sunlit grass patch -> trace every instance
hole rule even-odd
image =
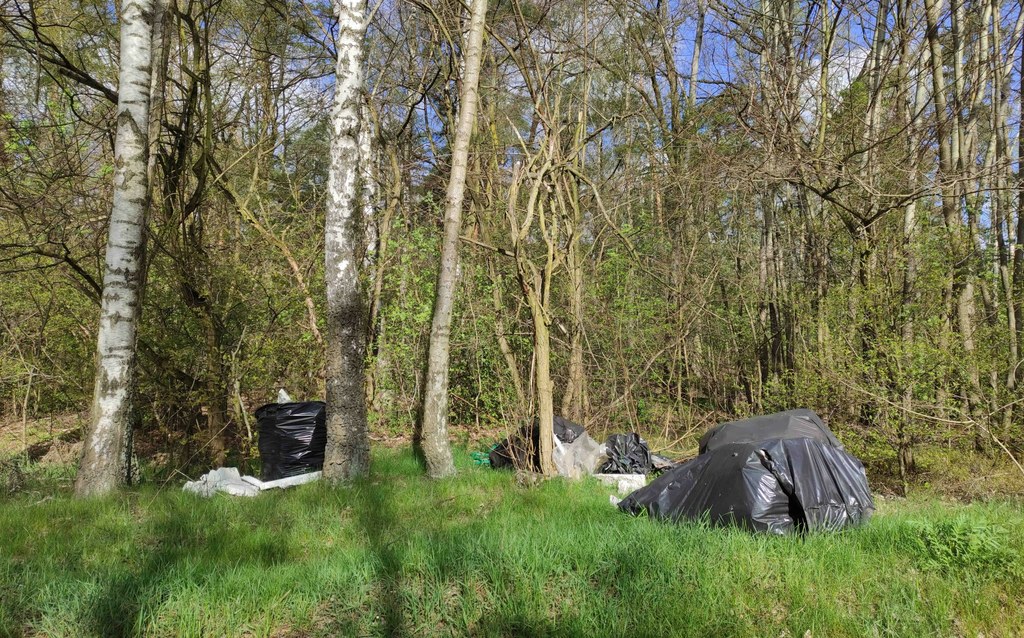
[[[435,482],[424,479],[415,458],[403,451],[377,451],[372,478],[344,488],[313,484],[252,499],[199,499],[174,487],[138,489],[110,499],[79,502],[66,498],[9,500],[0,510],[0,635],[307,636],[363,635],[598,636],[645,635],[788,636],[937,635],[1018,635],[1024,627],[1024,613],[1016,603],[1024,594],[1021,566],[1024,513],[1014,502],[954,505],[933,501],[886,501],[869,525],[837,534],[778,538],[697,524],[676,525],[625,516],[608,503],[608,489],[593,481],[552,480],[536,487],[519,487],[511,474],[476,467],[460,456],[460,476]]]

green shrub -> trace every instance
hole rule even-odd
[[[1009,534],[1006,529],[982,519],[973,519],[961,515],[951,519],[932,521],[918,521],[910,524],[912,536],[910,545],[925,567],[946,571],[960,570],[969,567],[982,572],[997,574],[1018,573],[1020,569],[1016,553],[1009,544]]]

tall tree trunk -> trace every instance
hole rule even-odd
[[[171,0],[154,0],[154,7],[151,43],[151,59],[153,66],[151,74],[149,123],[148,131],[149,153],[147,160],[147,177],[150,188],[155,190],[153,183],[156,174],[159,139],[165,107],[165,88],[168,70],[171,39],[173,32],[173,23],[169,25]]]
[[[813,306],[815,314],[817,351],[821,364],[826,366],[829,334],[825,299],[828,287],[828,264],[826,206],[825,200],[819,197],[811,199],[804,190],[801,195],[807,200],[804,207],[807,212],[808,228],[808,248],[813,270],[814,288],[815,292]],[[821,4],[820,23],[821,27],[818,90],[816,98],[817,123],[814,159],[818,166],[822,165],[829,122],[830,105],[829,100],[830,70],[835,34],[830,3]]]
[[[965,415],[968,420],[975,418],[977,409],[981,402],[980,381],[974,339],[974,299],[973,264],[969,263],[970,250],[965,247],[956,187],[953,183],[959,151],[960,135],[957,115],[953,120],[955,135],[951,144],[950,135],[950,118],[947,109],[942,51],[938,33],[940,12],[937,0],[924,0],[927,24],[927,39],[930,50],[930,59],[939,151],[939,173],[943,218],[949,238],[950,251],[953,259],[953,270],[951,281],[957,286],[955,308],[967,375],[967,395],[964,407]],[[985,440],[981,424],[975,424],[975,448],[985,449]],[[954,291],[947,288],[947,295],[952,299]]]
[[[368,474],[370,459],[364,388],[366,337],[364,300],[359,283],[360,255],[364,232],[360,186],[362,175],[359,137],[361,124],[364,78],[364,42],[366,26],[366,0],[334,0],[334,9],[339,22],[336,44],[337,55],[325,238],[325,275],[327,291],[327,339],[326,356],[327,440],[323,477],[333,482],[347,481]]]
[[[762,384],[766,383],[778,371],[774,364],[773,357],[778,336],[776,318],[774,307],[776,303],[774,271],[775,267],[775,208],[774,195],[767,194],[762,197],[763,211],[759,257],[758,281],[762,297],[759,306],[759,327],[762,336],[759,348],[759,359]]]
[[[995,267],[1003,294],[1007,327],[1006,332],[1009,348],[1004,386],[1008,397],[1015,396],[1019,353],[1015,299],[1010,270],[1013,235],[1011,196],[1008,186],[1013,177],[1012,162],[1009,145],[1009,124],[1010,100],[1009,77],[1012,68],[1013,48],[1009,49],[1005,60],[999,54],[1002,45],[1001,28],[1002,18],[999,0],[991,0],[993,38],[992,73],[993,91],[992,125],[996,146],[995,191],[992,196],[993,218],[992,228],[997,240]],[[1004,432],[1009,428],[1013,418],[1014,404],[1010,402],[1003,407],[995,406],[1002,412]],[[1017,24],[1024,28],[1024,15],[1018,15]],[[1011,31],[1013,38],[1019,37],[1019,33]]]
[[[914,392],[914,376],[910,371],[913,364],[912,353],[915,339],[914,306],[917,299],[918,248],[916,239],[918,230],[917,211],[917,200],[911,200],[904,206],[903,240],[904,274],[901,293],[903,312],[901,331],[904,353],[901,365],[904,369],[902,395],[903,413],[898,420],[896,438],[897,460],[902,490],[905,496],[908,490],[908,475],[916,469],[913,452],[914,438],[911,428]],[[901,84],[899,94],[902,123],[908,130],[907,145],[908,167],[907,193],[915,193],[919,186],[919,170],[917,158],[919,136],[916,119],[926,99],[926,87],[919,69],[916,87],[912,87],[909,65],[912,22],[908,14],[911,6],[910,0],[899,0],[898,5],[898,24],[901,47],[898,77]],[[929,49],[922,51],[922,65],[927,64]]]
[[[514,167],[508,198],[507,216],[512,230],[513,251],[519,283],[530,309],[534,336],[534,363],[533,368],[537,411],[538,445],[541,474],[552,477],[556,472],[552,456],[554,446],[553,429],[553,386],[550,374],[550,337],[551,315],[550,303],[552,279],[557,267],[557,251],[561,242],[559,212],[552,211],[540,194],[547,196],[559,185],[549,180],[553,162],[549,156],[535,173],[530,173],[528,179],[532,182],[523,217],[517,220],[519,190],[527,163],[531,165],[541,157],[536,155],[525,164]],[[525,242],[535,221],[546,248],[543,264],[538,267],[530,258]],[[545,140],[545,148],[548,153],[558,146],[555,140]]]
[[[498,344],[506,363],[515,393],[516,406],[515,421],[526,419],[528,410],[528,401],[526,392],[519,369],[519,365],[514,352],[508,340],[504,316],[507,311],[504,304],[502,290],[503,278],[495,266],[493,257],[489,256],[487,262],[488,274],[491,282],[492,304],[494,312],[494,319],[495,333]]]
[[[205,407],[207,411],[206,438],[208,447],[207,452],[213,466],[222,467],[226,461],[228,438],[225,433],[228,425],[227,413],[228,405],[227,373],[223,358],[222,334],[213,305],[210,301],[205,301],[199,309],[204,327],[207,366]]]
[[[583,343],[583,325],[584,315],[583,292],[583,266],[577,234],[568,244],[566,266],[570,289],[569,312],[571,318],[570,333],[570,346],[567,382],[562,401],[561,410],[562,416],[576,422],[583,421],[585,389],[585,377]]]
[[[145,240],[145,225],[150,199],[148,175],[149,115],[152,61],[153,0],[127,0],[121,10],[120,61],[115,158],[114,189],[107,245],[97,349],[95,386],[90,425],[85,441],[76,484],[76,494],[81,497],[109,493],[126,482],[130,452],[130,422],[132,411],[136,361],[136,336],[139,313],[138,297]]]
[[[428,475],[435,478],[453,475],[455,471],[448,436],[448,392],[450,328],[458,262],[458,247],[467,169],[469,145],[476,117],[484,25],[487,8],[487,0],[474,0],[471,7],[470,23],[466,50],[464,54],[465,74],[462,81],[457,129],[453,146],[450,175],[446,194],[444,234],[429,345],[424,396],[420,428],[420,444]]]
[[[540,294],[532,294],[529,298],[534,330],[535,379],[537,406],[537,425],[539,429],[538,450],[540,461],[540,473],[546,476],[554,476],[557,472],[553,462],[553,385],[550,373],[550,329],[549,316],[545,309]],[[538,280],[537,293],[542,288]]]
[[[584,258],[581,247],[584,219],[579,180],[578,176],[564,176],[561,182],[565,190],[564,196],[558,196],[565,219],[569,237],[566,243],[565,263],[569,282],[570,344],[568,375],[561,407],[562,416],[576,422],[584,421],[586,402],[586,379],[583,350],[584,332]],[[583,96],[573,140],[576,152],[571,161],[577,171],[582,174],[586,161],[587,119],[589,115],[590,76],[588,67],[585,73]],[[589,31],[585,31],[585,45],[589,43]]]
[[[1024,343],[1024,245],[1024,189],[1024,109],[1021,110],[1018,122],[1018,169],[1017,200],[1015,235],[1016,242],[1012,251],[1012,285],[1015,297],[1015,315],[1017,319],[1016,327],[1018,338],[1018,343]],[[1020,46],[1020,64],[1018,74],[1018,95],[1024,95],[1024,38]]]
[[[380,378],[386,368],[383,351],[383,345],[386,324],[382,315],[382,311],[385,270],[389,255],[391,228],[395,214],[401,202],[404,184],[397,145],[392,145],[387,152],[391,168],[391,183],[387,202],[380,212],[376,225],[377,248],[373,265],[374,271],[372,278],[369,300],[368,344],[369,354],[369,368],[367,372],[366,389],[367,402],[371,410],[378,412],[385,408],[385,393],[381,391]]]
[[[696,25],[694,31],[694,43],[691,55],[690,72],[690,76],[688,82],[687,105],[688,109],[692,111],[696,104],[698,81],[699,67],[707,8],[707,4],[706,0],[697,0],[696,14]],[[692,117],[692,113],[688,113],[687,118]]]

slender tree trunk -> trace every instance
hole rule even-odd
[[[448,391],[450,326],[458,263],[458,247],[467,169],[469,145],[476,117],[484,25],[487,8],[487,0],[473,0],[467,46],[464,54],[465,74],[462,81],[457,129],[453,146],[451,170],[446,196],[444,234],[429,345],[421,423],[420,443],[428,475],[435,478],[453,475],[455,471],[448,436]]]
[[[917,244],[918,223],[917,218],[917,200],[911,200],[904,206],[903,235],[904,274],[901,295],[903,310],[901,334],[905,354],[902,361],[904,385],[902,392],[903,414],[899,416],[896,436],[897,460],[903,494],[907,493],[909,485],[908,475],[915,470],[914,454],[913,417],[912,417],[915,375],[910,372],[913,362],[911,355],[915,338],[915,305],[917,298],[918,249]],[[907,149],[909,168],[907,180],[907,193],[915,193],[919,185],[919,169],[917,159],[919,136],[916,119],[926,99],[926,85],[919,72],[912,97],[909,67],[911,28],[910,12],[911,0],[900,0],[898,7],[899,36],[902,42],[898,76],[902,86],[899,92],[903,123],[908,130]],[[927,63],[929,52],[927,48],[922,54],[922,65]]]
[[[775,318],[772,310],[776,302],[773,272],[775,267],[775,209],[774,196],[766,194],[763,198],[763,215],[761,233],[761,244],[759,253],[758,278],[762,298],[760,302],[758,315],[761,338],[759,358],[762,383],[766,383],[772,375],[778,371],[773,365],[774,345],[777,339]]]
[[[1018,124],[1018,151],[1017,158],[1018,174],[1015,242],[1012,252],[1012,285],[1015,297],[1015,309],[1017,336],[1018,343],[1024,343],[1024,244],[1024,198],[1024,109],[1021,109]],[[1024,95],[1024,38],[1020,46],[1020,64],[1018,72],[1018,95]]]
[[[688,83],[687,105],[690,110],[694,109],[696,104],[698,81],[699,68],[707,6],[707,0],[697,0],[697,6],[696,25],[694,31],[694,43],[691,57],[690,70],[690,75]],[[690,113],[686,117],[693,117]]]
[[[931,54],[930,59],[939,151],[939,172],[943,217],[949,239],[950,252],[953,258],[952,289],[946,287],[950,302],[955,295],[955,312],[963,349],[967,380],[966,397],[964,408],[966,419],[979,417],[976,413],[981,401],[980,382],[974,337],[974,286],[973,267],[968,256],[974,251],[965,246],[956,187],[952,184],[960,154],[960,138],[959,113],[953,117],[953,141],[950,140],[950,120],[947,108],[942,51],[938,33],[940,12],[937,0],[925,0],[927,27],[927,38]],[[980,450],[986,448],[981,424],[975,424],[975,447]],[[960,52],[959,36],[955,32],[956,52]],[[955,59],[954,69],[961,69]],[[958,83],[960,74],[953,79]]]
[[[155,189],[154,180],[156,173],[159,139],[165,107],[165,87],[168,69],[172,30],[169,24],[171,0],[154,0],[154,10],[151,43],[151,57],[153,68],[151,75],[149,125],[148,130],[149,154],[147,161],[147,175],[150,188]]]
[[[945,81],[942,47],[939,36],[939,28],[940,8],[936,0],[925,0],[924,4],[927,28],[926,35],[930,53],[929,62],[931,74],[939,157],[939,168],[937,174],[941,197],[941,205],[944,222],[948,225],[950,219],[956,220],[956,210],[955,195],[949,184],[953,168],[949,123],[945,93]],[[944,351],[949,348],[953,307],[953,277],[949,275],[943,289],[943,308],[942,329],[940,337],[940,349]],[[937,392],[937,398],[943,412],[948,394],[948,382],[944,381],[940,385]]]
[[[583,266],[577,236],[569,242],[567,258],[567,272],[570,288],[569,308],[571,319],[570,347],[567,383],[562,401],[561,410],[562,416],[576,422],[583,421],[583,414],[585,387],[585,377],[583,345],[583,322],[584,318],[583,295]]]
[[[550,332],[551,320],[549,304],[550,283],[553,272],[553,244],[548,242],[546,262],[542,270],[524,259],[522,253],[517,252],[517,273],[531,312],[534,341],[534,374],[535,396],[537,413],[539,469],[544,476],[554,476],[557,472],[552,455],[554,446],[553,423],[554,414],[553,387],[550,371]],[[544,219],[543,203],[537,206],[540,219]],[[533,197],[538,191],[539,182],[533,187]],[[541,232],[546,233],[545,224],[541,222]]]
[[[535,375],[539,437],[540,472],[546,476],[554,476],[557,472],[553,462],[553,385],[550,373],[550,324],[540,299],[531,297],[530,304],[534,329]]]
[[[359,283],[360,255],[364,231],[362,212],[360,134],[364,77],[364,42],[366,26],[366,0],[334,0],[334,9],[339,22],[336,44],[337,55],[325,239],[327,306],[326,388],[327,392],[327,441],[323,477],[333,482],[347,481],[368,474],[370,461],[364,388],[366,338],[364,299]]]
[[[120,61],[113,199],[107,244],[96,362],[96,376],[90,426],[85,439],[76,485],[77,496],[103,495],[126,483],[130,450],[130,420],[134,408],[132,395],[135,377],[137,328],[140,308],[138,302],[145,238],[145,227],[150,198],[148,178],[149,115],[152,60],[153,0],[127,0],[121,9]]]
[[[521,422],[529,418],[529,399],[526,386],[523,380],[519,364],[508,338],[508,325],[505,320],[505,316],[508,312],[504,301],[504,278],[496,263],[495,255],[487,255],[487,266],[491,287],[492,305],[494,312],[494,328],[497,341],[508,369],[515,393],[516,402],[512,422]],[[498,132],[495,102],[485,103],[487,125],[492,151],[489,155],[486,167],[481,170],[482,175],[486,173],[483,194],[486,200],[486,205],[483,209],[497,215],[501,196],[499,183],[501,172],[498,150],[501,146]],[[498,82],[498,75],[493,61],[488,61],[489,81]],[[480,227],[487,241],[491,241],[487,234],[488,223],[481,223]],[[512,324],[516,324],[514,316]]]
[[[808,248],[813,267],[815,288],[814,307],[816,318],[816,336],[819,361],[826,366],[829,334],[825,299],[828,287],[828,257],[826,231],[826,205],[824,200],[819,197],[813,200],[804,191],[803,195],[807,200],[805,207],[808,212]],[[814,155],[815,162],[821,165],[825,151],[826,136],[828,129],[830,105],[829,100],[830,72],[831,60],[835,37],[835,29],[833,24],[830,3],[821,4],[821,29],[818,92],[816,99],[817,125]]]
[[[389,254],[391,228],[395,213],[401,201],[404,183],[398,155],[400,149],[392,147],[387,150],[391,168],[391,187],[387,202],[382,211],[376,225],[377,245],[369,304],[369,315],[368,330],[369,368],[367,372],[366,391],[367,401],[371,410],[378,412],[384,408],[385,398],[380,386],[380,377],[386,367],[382,348],[386,323],[381,313],[383,298],[383,288],[386,264]]]
[[[561,242],[559,212],[550,210],[546,199],[558,185],[549,179],[553,161],[548,157],[537,172],[529,174],[530,192],[522,219],[517,219],[520,182],[524,176],[523,164],[514,168],[508,198],[508,219],[512,228],[513,254],[516,261],[517,275],[525,299],[530,308],[534,338],[534,362],[533,366],[539,443],[540,471],[544,476],[553,476],[556,472],[551,453],[554,447],[553,430],[553,386],[550,373],[550,329],[551,323],[550,300],[552,279],[557,267],[556,253]],[[546,248],[544,262],[539,268],[531,259],[525,244],[534,222]],[[545,151],[549,153],[558,146],[556,140],[545,140]],[[529,162],[537,161],[536,156]]]
[[[223,466],[226,460],[228,440],[226,433],[227,425],[228,393],[226,368],[224,364],[222,348],[222,332],[212,303],[205,301],[199,308],[204,329],[207,368],[206,377],[206,392],[205,407],[207,411],[206,438],[207,452],[213,466],[218,467]]]
[[[1009,111],[1009,71],[1012,67],[1012,48],[1008,53],[1006,60],[1000,57],[1001,43],[1001,8],[998,0],[991,0],[993,39],[993,51],[991,68],[993,104],[992,112],[993,132],[995,144],[995,191],[992,196],[993,219],[992,228],[997,240],[997,252],[994,265],[1003,294],[1007,325],[1006,332],[1009,348],[1004,386],[1008,397],[1012,397],[1016,391],[1017,363],[1019,356],[1015,296],[1010,274],[1011,252],[1010,243],[1013,239],[1011,196],[1007,186],[1013,178],[1008,129]],[[995,409],[1002,411],[1003,431],[1007,430],[1012,422],[1014,408],[1012,402],[1001,408],[998,400]],[[1024,16],[1018,16],[1019,22]]]
[[[515,393],[516,403],[516,421],[527,418],[528,406],[527,396],[520,372],[518,362],[507,337],[507,328],[504,318],[506,311],[503,300],[502,286],[503,278],[496,268],[492,257],[488,257],[487,265],[489,277],[491,282],[492,302],[494,313],[495,332],[499,347],[506,362]]]
[[[581,247],[581,237],[584,220],[579,178],[575,176],[563,176],[561,183],[565,190],[564,196],[557,196],[564,216],[569,237],[566,243],[565,263],[569,282],[570,346],[567,382],[562,400],[561,410],[562,416],[576,422],[584,421],[586,389],[587,384],[584,363],[583,343],[584,337],[584,258]],[[573,141],[577,152],[571,161],[580,174],[585,170],[587,122],[589,107],[589,68],[585,76],[583,97]],[[588,30],[585,42],[589,39]]]

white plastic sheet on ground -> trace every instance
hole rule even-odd
[[[265,490],[285,488],[318,480],[321,475],[320,471],[303,474],[265,482],[251,476],[242,476],[236,468],[231,467],[212,470],[195,481],[186,482],[183,487],[184,491],[191,492],[207,498],[217,493],[224,493],[234,496],[240,496],[253,497]]]
[[[606,458],[606,452],[605,445],[597,442],[585,432],[570,443],[565,443],[554,437],[553,461],[560,476],[575,479],[594,474]]]

